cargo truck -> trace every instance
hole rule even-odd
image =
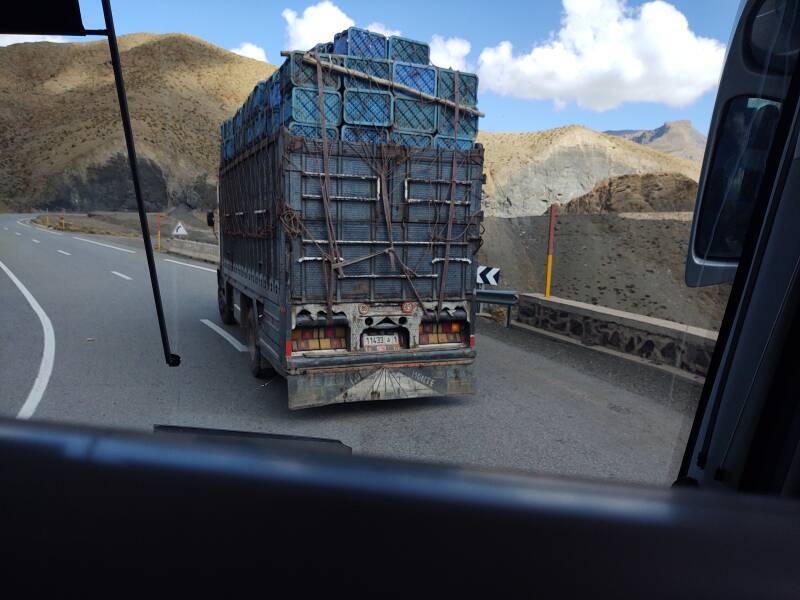
[[[476,278],[475,255],[479,247],[482,215],[480,207],[484,151],[479,144],[466,151],[295,137],[284,127],[220,167],[218,188],[220,255],[218,274],[218,302],[221,319],[228,324],[239,323],[246,332],[251,372],[258,377],[277,373],[287,379],[289,409],[358,401],[469,394],[474,392],[475,318],[472,299]]]

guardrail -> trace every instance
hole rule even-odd
[[[503,290],[493,290],[477,289],[474,295],[474,301],[478,303],[476,312],[480,312],[481,304],[490,304],[503,305],[507,307],[506,323],[506,327],[510,327],[511,319],[511,314],[512,308],[518,304],[519,300],[519,295],[517,291]]]

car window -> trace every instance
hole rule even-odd
[[[112,3],[146,218],[170,346],[182,359],[178,368],[165,365],[108,42],[104,37],[0,36],[0,416],[139,430],[199,428],[339,441],[355,454],[663,486],[674,481],[730,293],[727,285],[690,290],[683,279],[697,190],[736,3],[609,1],[488,5],[410,0],[400,6],[330,1],[166,3]],[[722,207],[719,220],[700,220],[695,254],[723,262],[738,256],[782,105],[779,99],[750,95],[735,98],[724,108],[725,129],[708,166],[709,206]],[[794,63],[794,33],[771,40],[773,12],[790,19],[793,3],[766,2],[754,28],[749,60],[760,67],[789,69]],[[106,27],[101,2],[79,2],[86,29]]]

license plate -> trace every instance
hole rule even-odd
[[[381,352],[395,350],[399,350],[399,335],[395,333],[393,334],[371,335],[363,335],[363,346],[365,351]]]

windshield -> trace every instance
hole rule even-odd
[[[121,80],[107,38],[0,35],[0,416],[148,431],[200,428],[338,441],[355,454],[667,486],[677,473],[729,294],[728,285],[692,290],[682,281],[694,205],[716,91],[738,2],[549,1],[505,6],[408,0],[405,5],[312,1],[275,3],[113,2]],[[773,100],[743,97],[728,106],[729,135],[710,172],[720,181],[718,204],[735,195],[726,218],[745,227],[781,104]],[[163,347],[140,222],[140,200],[152,248],[168,345]],[[701,254],[738,257],[740,236],[725,239],[701,224]],[[79,2],[85,28],[97,31],[109,26],[99,1]],[[131,172],[129,142],[135,143],[139,198]],[[166,365],[164,348],[180,356],[180,367]],[[116,83],[124,87],[128,104],[122,109]],[[769,60],[769,48],[757,45],[759,60]],[[786,43],[781,60],[793,60]]]

